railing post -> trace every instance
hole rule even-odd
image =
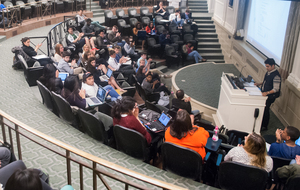
[[[70,151],[68,150],[66,150],[66,160],[67,164],[66,162],[67,166],[67,175],[68,185],[71,185],[71,168],[70,161],[71,163],[70,156]]]
[[[97,190],[97,181],[96,172],[96,168],[97,166],[95,162],[93,162],[93,190]]]
[[[1,122],[1,126],[2,130],[3,141],[6,142],[6,136],[4,124],[4,119],[2,115],[0,117]],[[3,18],[4,18],[4,17],[3,16]],[[4,23],[4,25],[5,25],[5,24]]]
[[[16,136],[17,146],[18,152],[19,160],[22,160],[21,146],[20,143],[21,145],[20,140],[19,126],[15,124],[15,128]]]
[[[80,190],[83,190],[84,189],[83,182],[83,167],[80,163],[79,167],[80,175]]]

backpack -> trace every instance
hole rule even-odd
[[[10,150],[11,154],[10,162],[9,163],[13,162],[17,160],[15,156],[13,150],[12,152],[12,147],[9,143],[5,142],[2,144],[1,142],[0,147],[4,147]]]

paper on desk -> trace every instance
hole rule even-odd
[[[247,83],[249,82],[245,82],[243,85],[245,86],[243,87],[255,87],[254,83],[253,82]]]
[[[123,65],[131,65],[132,61],[130,60],[126,61],[128,62],[123,63]]]
[[[46,55],[35,55],[37,56],[33,56],[32,58],[37,59],[41,59],[50,58]]]
[[[262,94],[260,90],[258,89],[260,88],[254,87],[245,87],[245,88],[249,94],[250,95],[257,96],[261,96]]]

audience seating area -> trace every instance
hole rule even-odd
[[[29,67],[22,55],[18,54],[17,57],[24,72],[25,78],[30,86],[37,85],[45,106],[56,115],[78,130],[103,143],[147,163],[155,165],[162,159],[162,169],[179,175],[223,189],[265,189],[275,182],[277,183],[275,169],[288,164],[291,160],[273,157],[273,170],[268,174],[266,170],[257,167],[231,162],[224,162],[224,156],[233,148],[243,143],[245,137],[249,133],[233,130],[218,130],[218,136],[222,143],[216,152],[206,149],[206,157],[202,158],[198,152],[178,145],[166,142],[161,139],[156,143],[160,145],[158,149],[152,145],[148,145],[145,137],[137,131],[118,125],[113,126],[113,131],[106,131],[103,123],[92,114],[96,112],[93,108],[81,109],[73,106],[59,94],[52,92],[38,80],[43,74],[44,66],[35,66]],[[127,55],[123,44],[126,37],[134,38],[132,29],[140,22],[143,28],[154,22],[157,33],[147,35],[144,39],[146,51],[141,51],[139,44],[134,44],[137,48],[134,52],[139,58],[141,53],[147,53],[147,58],[153,58],[157,57],[164,58],[167,66],[170,67],[194,63],[194,59],[188,60],[188,55],[182,51],[182,46],[190,42],[196,51],[199,43],[195,38],[198,29],[192,24],[183,24],[182,28],[164,21],[162,16],[149,12],[149,8],[145,6],[140,8],[139,13],[134,7],[128,8],[128,16],[122,8],[118,8],[115,16],[110,9],[104,10],[105,20],[105,26],[92,23],[95,29],[93,34],[86,39],[92,44],[93,37],[98,37],[100,32],[104,30],[107,39],[113,27],[117,26],[123,40],[108,44],[108,48],[103,48],[104,52],[109,51],[112,46],[122,46],[122,53]],[[140,111],[151,110],[160,114],[164,112],[176,117],[176,113],[170,104],[166,106],[157,105],[160,98],[160,92],[147,93],[142,84],[137,81],[135,72],[131,75],[121,71],[114,73],[116,82],[120,87],[123,82],[131,85],[122,88],[128,91],[121,96],[139,97],[146,103],[139,106]],[[85,67],[82,74],[87,73],[82,54],[83,47],[79,48],[67,40],[68,27],[73,27],[76,36],[85,31],[76,18],[70,18],[55,26],[48,34],[49,45],[48,47],[49,57],[53,60],[56,52],[54,47],[58,44],[62,44],[64,50],[71,53],[71,58],[82,57],[77,60],[80,67]],[[30,7],[17,0],[17,5],[22,6],[22,18],[36,16],[34,9],[36,3],[29,1]],[[49,15],[54,10],[58,12],[69,11],[70,1],[58,2],[51,3]],[[102,49],[98,46],[91,46],[89,52],[95,51],[96,60],[104,60],[103,64],[107,65],[109,55],[100,53]],[[195,120],[194,124],[202,127],[213,137],[215,126],[204,120]],[[111,112],[114,102],[108,100],[96,110],[107,115],[112,119]],[[158,39],[165,34],[169,37],[167,43],[163,43]],[[129,65],[131,71],[135,71],[138,67],[136,61]],[[175,7],[167,6],[166,9],[169,14],[175,13]],[[110,7],[120,6],[120,1],[111,1]],[[299,176],[288,181],[286,187],[295,183]],[[140,1],[124,1],[125,5],[138,4]],[[75,1],[75,8],[82,8],[82,1]],[[5,6],[13,6],[11,2],[6,1]],[[57,66],[57,62],[50,61],[53,65]],[[183,12],[187,7],[179,7]],[[144,6],[150,1],[143,1]],[[42,3],[42,7],[50,6]],[[129,55],[133,61],[133,56]]]

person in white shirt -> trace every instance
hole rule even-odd
[[[175,13],[171,14],[170,13],[169,21],[171,21],[171,23],[175,23],[179,28],[183,26],[184,22],[184,19],[181,18],[180,10],[176,10]]]
[[[121,66],[124,62],[125,61],[120,59],[120,62],[117,62],[116,58],[115,60],[116,54],[117,53],[113,50],[110,50],[109,53],[110,57],[108,61],[108,63],[110,67],[114,71],[120,71],[125,77],[129,77],[130,75],[135,74],[135,71],[134,71],[132,66],[122,66],[121,68]]]

